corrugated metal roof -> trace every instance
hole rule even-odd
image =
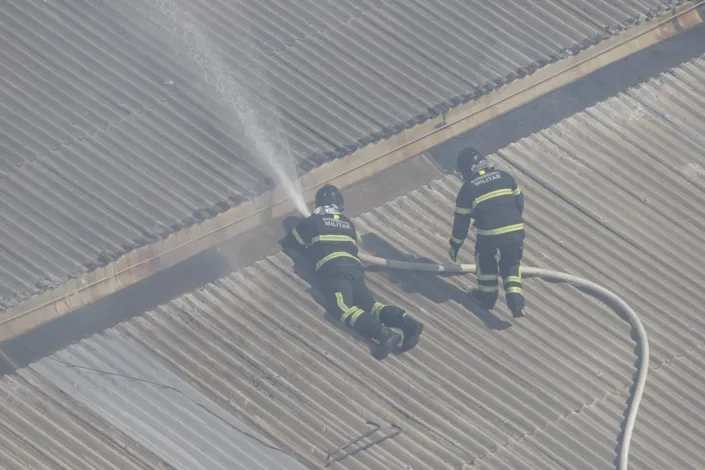
[[[628,324],[601,302],[569,286],[526,279],[529,317],[513,323],[502,301],[491,315],[469,306],[466,291],[471,278],[420,273],[370,271],[368,284],[380,300],[401,305],[427,323],[423,338],[414,351],[379,362],[371,357],[367,347],[330,323],[310,291],[310,271],[280,252],[114,328],[109,338],[128,337],[144,351],[134,354],[156,358],[174,373],[227,410],[266,430],[272,440],[307,464],[320,469],[329,451],[372,429],[369,419],[382,429],[351,448],[368,447],[334,464],[330,468],[505,469],[614,468],[620,430],[635,369],[635,347]],[[705,144],[705,55],[507,147],[492,155],[499,165],[512,169],[525,189],[528,232],[525,263],[580,275],[604,285],[626,300],[644,321],[651,345],[651,368],[632,443],[629,468],[698,469],[705,460],[705,413],[700,395],[705,382],[705,318],[701,315],[705,294],[696,287],[704,266]],[[368,252],[395,259],[445,259],[455,195],[461,183],[453,176],[443,177],[356,218]],[[125,349],[96,348],[92,339],[73,347],[64,359],[109,364],[131,375],[139,363],[121,356]],[[123,402],[125,395],[92,395],[92,401],[110,406]],[[472,260],[471,242],[461,251],[461,261]],[[30,368],[49,378],[55,368],[45,361],[46,369]],[[146,409],[157,423],[160,414]]]
[[[0,308],[4,309],[115,259],[125,253],[220,212],[265,190],[265,178],[237,130],[205,91],[198,70],[188,66],[168,34],[169,22],[128,6],[147,2],[49,1],[6,0],[0,16],[0,109],[1,189]],[[301,172],[436,115],[445,109],[647,19],[682,1],[617,1],[597,7],[587,0],[567,3],[559,0],[474,2],[406,1],[229,2],[205,0],[189,3],[196,19],[221,47],[225,66],[234,68],[245,86],[276,106]]]
[[[170,468],[141,444],[133,440],[108,422],[95,415],[79,403],[74,401],[44,378],[25,368],[16,375],[3,377],[0,381],[0,444],[0,465],[5,469],[11,470],[72,468],[79,469],[166,469]]]
[[[302,465],[274,447],[268,440],[246,426],[232,414],[169,370],[153,355],[118,330],[109,330],[39,361],[5,381],[6,395],[2,403],[3,417],[7,417],[0,438],[10,443],[0,455],[0,465],[5,469],[47,468],[100,469],[144,468],[249,470],[304,469]],[[30,442],[22,442],[22,438],[32,437]]]

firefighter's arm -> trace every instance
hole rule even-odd
[[[454,213],[454,219],[452,231],[452,236],[448,243],[450,243],[449,256],[453,262],[456,262],[458,253],[464,242],[468,234],[472,217],[472,210],[474,198],[467,185],[463,185],[456,199],[456,205]]]
[[[518,210],[519,210],[520,214],[523,214],[524,206],[524,195],[522,189],[518,185],[517,181],[513,177],[513,184],[512,188]]]
[[[305,250],[310,242],[312,238],[311,234],[310,219],[307,218],[303,220],[294,228],[289,232],[288,237],[287,244],[293,248],[300,250]]]
[[[363,240],[359,232],[357,232],[356,228],[352,222],[351,220],[350,222],[352,233],[352,238],[354,239],[357,246],[359,250],[363,250]]]

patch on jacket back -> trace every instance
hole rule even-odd
[[[334,227],[349,230],[351,229],[351,224],[347,221],[340,219],[339,215],[333,215],[332,217],[326,216],[322,217],[323,224],[327,227]]]
[[[497,171],[493,171],[483,175],[481,171],[480,176],[471,180],[471,182],[474,186],[478,186],[501,178],[501,174]]]

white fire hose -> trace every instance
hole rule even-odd
[[[633,398],[629,410],[620,448],[618,470],[627,470],[630,444],[637,414],[645,386],[649,361],[649,347],[646,333],[642,323],[636,314],[627,303],[614,293],[601,286],[583,278],[560,272],[539,268],[522,266],[522,276],[537,277],[564,282],[580,287],[613,301],[616,307],[625,313],[630,323],[637,333],[640,347],[640,353],[636,385]],[[364,253],[360,253],[360,259],[368,265],[379,266],[397,270],[445,273],[474,273],[477,265],[471,264],[451,264],[443,265],[431,263],[395,261],[377,257]]]

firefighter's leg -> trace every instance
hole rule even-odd
[[[523,290],[521,274],[521,261],[523,254],[523,241],[510,243],[500,247],[500,263],[499,261],[500,272],[503,282],[507,305],[515,318],[517,318],[525,316],[525,299],[523,294]]]
[[[470,292],[471,297],[484,308],[490,310],[495,306],[498,296],[498,269],[496,257],[496,248],[476,246],[476,271],[477,287]]]
[[[345,276],[335,283],[335,289],[333,289],[333,299],[331,309],[337,312],[341,322],[351,327],[362,336],[368,339],[373,339],[379,342],[375,357],[382,359],[387,356],[393,347],[401,341],[401,336],[382,324],[379,319],[368,310],[363,309],[356,301],[355,294],[359,287],[359,282],[353,272],[352,275]]]
[[[423,329],[423,324],[415,319],[401,308],[394,305],[389,305],[374,300],[367,287],[364,278],[364,270],[363,275],[356,279],[354,291],[355,302],[375,317],[385,326],[391,328],[398,328],[402,330],[404,336],[400,351],[405,352],[413,348],[418,342]]]

